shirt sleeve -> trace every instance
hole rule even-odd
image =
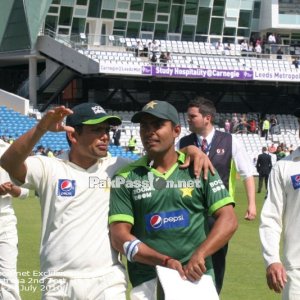
[[[114,184],[111,188],[110,199],[109,220],[109,224],[116,222],[126,222],[134,225],[133,209],[131,199],[131,195],[130,191],[126,186],[126,184],[118,184],[124,181],[124,176],[115,176],[113,179],[113,184]]]
[[[25,188],[21,187],[20,186],[21,192],[19,196],[20,199],[24,199],[28,197],[29,193],[29,190]]]
[[[205,198],[207,202],[208,211],[209,215],[213,215],[215,211],[216,211],[220,208],[229,204],[235,205],[234,199],[230,196],[223,182],[219,176],[217,172],[213,176],[209,171],[208,178],[208,179],[203,181],[204,187]]]
[[[237,171],[243,180],[256,174],[256,171],[250,157],[247,152],[242,143],[238,141],[236,137],[232,135],[232,156],[236,166]]]
[[[261,221],[259,229],[260,238],[262,246],[263,256],[266,266],[276,262],[280,262],[280,239],[282,228],[282,222],[283,204],[285,199],[285,195],[282,187],[284,184],[280,175],[280,172],[277,164],[272,170],[269,177],[268,186],[268,195],[263,206],[261,213]]]
[[[45,173],[45,169],[47,169],[46,162],[50,160],[49,159],[48,157],[40,156],[31,156],[27,158],[25,162],[27,167],[27,172],[25,180],[25,183],[21,186],[30,189],[38,190],[39,185],[43,183],[44,179],[43,174]],[[50,165],[49,168],[51,167]]]

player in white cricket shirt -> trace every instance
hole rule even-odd
[[[73,111],[64,107],[59,107],[48,112],[37,125],[15,141],[3,157],[3,167],[7,169],[12,177],[22,183],[27,187],[35,190],[40,198],[42,213],[42,231],[40,255],[40,264],[43,281],[42,289],[43,299],[94,299],[126,299],[126,283],[125,270],[118,260],[117,254],[111,247],[107,224],[109,196],[109,188],[101,188],[95,185],[95,178],[105,181],[113,175],[117,169],[128,163],[126,159],[107,157],[110,125],[121,125],[121,120],[117,117],[107,115],[100,105],[93,103],[85,103],[74,107]],[[47,131],[60,131],[66,130],[71,150],[59,158],[51,158],[43,156],[29,156],[34,146]],[[66,127],[62,122],[65,116],[68,116]]]
[[[26,198],[29,192],[27,189],[21,188],[11,183],[11,179],[6,171],[0,167],[0,299],[9,300],[20,300],[17,273],[16,267],[17,263],[18,247],[18,242],[17,229],[16,227],[17,221],[12,204],[12,197]],[[6,151],[10,144],[6,143],[0,139],[0,156]]]

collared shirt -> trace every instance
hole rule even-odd
[[[128,164],[129,160],[118,157],[106,157],[100,159],[88,169],[84,169],[69,160],[69,153],[65,152],[61,157],[31,156],[26,159],[27,171],[25,186],[36,190],[40,198],[42,213],[42,232],[40,256],[42,274],[46,277],[54,274],[72,278],[89,278],[102,275],[109,271],[112,266],[118,264],[118,254],[111,246],[108,229],[108,216],[110,189],[110,179],[118,169]]]

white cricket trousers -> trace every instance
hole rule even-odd
[[[126,300],[126,296],[127,282],[124,267],[114,266],[109,273],[106,273],[105,275],[93,278],[76,278],[54,277],[48,277],[41,286],[42,292],[42,299],[45,300]]]
[[[0,300],[20,300],[19,292],[19,288],[16,268],[17,262],[18,250],[17,246],[18,242],[17,230],[16,226],[17,222],[15,215],[11,214],[0,214]]]
[[[157,278],[150,280],[143,283],[131,289],[130,298],[132,300],[156,300],[157,298],[157,292],[156,294],[157,288]]]
[[[287,276],[287,282],[283,290],[282,295],[282,300],[300,300],[300,269],[293,269],[291,270],[286,270]]]

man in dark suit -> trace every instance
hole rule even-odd
[[[263,180],[265,183],[265,188],[267,189],[268,180],[269,176],[272,166],[271,156],[267,153],[267,149],[268,148],[264,147],[262,149],[262,154],[259,155],[257,160],[256,167],[257,171],[259,174],[258,193],[260,193],[263,185]]]
[[[255,219],[256,215],[255,190],[255,183],[254,179],[255,169],[251,160],[242,144],[235,136],[215,129],[214,124],[216,109],[213,102],[203,97],[197,97],[196,99],[189,102],[187,111],[189,127],[192,133],[180,139],[179,144],[179,148],[191,145],[195,145],[202,149],[203,152],[207,154],[209,158],[218,172],[225,186],[228,190],[230,195],[234,197],[236,174],[238,172],[243,181],[245,188],[248,203],[247,210],[245,214],[245,219],[250,221]],[[226,257],[228,245],[226,245],[212,256],[217,291],[220,294],[223,285],[223,281],[225,273]],[[215,220],[211,216],[209,225],[211,229]]]

